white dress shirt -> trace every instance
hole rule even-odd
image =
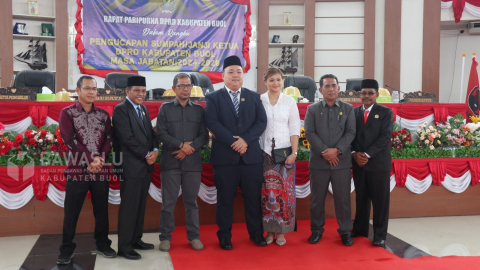
[[[261,135],[259,140],[260,146],[263,151],[271,156],[272,148],[272,138],[275,137],[275,148],[283,148],[291,146],[290,137],[294,135],[300,135],[300,127],[301,125],[299,113],[297,105],[294,99],[290,96],[280,93],[277,103],[273,107],[269,102],[268,92],[261,95],[261,99],[267,115],[267,127],[263,134]]]
[[[233,95],[230,93],[233,92],[234,94],[234,91],[230,90],[229,88],[225,86],[226,89],[232,101],[233,104]],[[242,88],[239,88],[236,92],[238,93],[237,96],[238,102],[240,105],[240,97]]]

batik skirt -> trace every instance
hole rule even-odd
[[[262,199],[263,227],[264,231],[278,233],[286,233],[291,232],[295,229],[296,209],[295,173],[295,164],[287,165],[276,164],[271,156],[263,152],[264,159],[264,163],[263,167],[264,171],[264,179],[262,189]]]

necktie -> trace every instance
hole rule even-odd
[[[142,126],[145,132],[145,128],[143,120],[142,113],[140,107],[141,106],[137,106],[137,110],[138,116],[140,120],[140,121],[142,124]]]
[[[368,117],[368,115],[369,111],[367,110],[363,113],[365,113],[364,116],[364,124],[366,124]]]
[[[238,92],[229,92],[232,94],[233,98],[233,103],[237,116],[238,116],[239,107],[238,96]]]

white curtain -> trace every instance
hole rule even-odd
[[[33,124],[32,119],[29,115],[28,117],[20,121],[13,124],[4,124],[5,128],[4,132],[14,131],[20,134],[22,134],[26,131],[29,126]]]

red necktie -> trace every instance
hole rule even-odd
[[[364,116],[364,124],[366,124],[368,117],[368,115],[369,111],[367,110],[363,113],[365,113]]]

